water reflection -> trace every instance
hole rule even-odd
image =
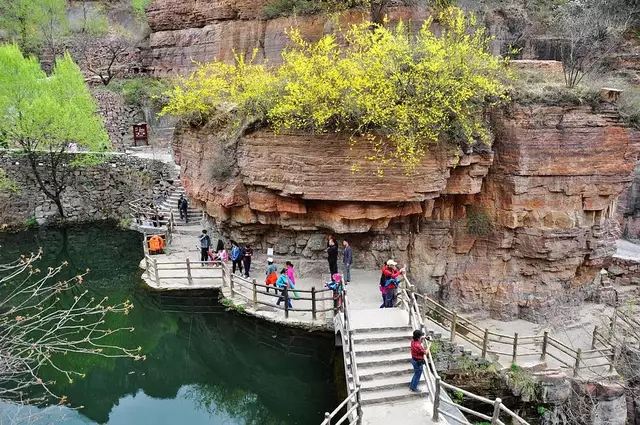
[[[78,410],[51,408],[38,410],[39,424],[49,423],[66,424],[106,423],[111,424],[297,424],[319,423],[324,411],[332,409],[336,402],[333,389],[333,341],[330,335],[315,335],[283,328],[224,311],[216,302],[216,294],[208,291],[186,294],[150,295],[140,285],[138,264],[141,258],[140,235],[110,227],[83,226],[66,229],[0,236],[0,261],[43,246],[45,250],[44,265],[70,261],[69,274],[92,268],[86,284],[97,296],[109,295],[112,302],[129,298],[136,306],[130,315],[111,325],[135,326],[135,333],[120,335],[117,343],[131,347],[141,346],[148,359],[139,363],[128,359],[104,359],[89,357],[66,356],[63,361],[86,373],[86,378],[70,384],[59,378],[55,391],[64,394]],[[15,413],[13,409],[0,405],[0,416]]]

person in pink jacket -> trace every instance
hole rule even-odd
[[[295,298],[299,298],[299,294],[295,291],[295,287],[296,283],[295,278],[295,272],[293,264],[289,261],[286,261],[286,273],[289,280],[291,282],[294,295]]]

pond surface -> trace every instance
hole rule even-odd
[[[135,307],[127,317],[126,326],[135,326],[135,332],[120,336],[119,344],[129,347],[142,346],[146,361],[68,356],[75,369],[86,373],[86,377],[71,384],[61,378],[53,389],[58,395],[66,395],[74,409],[56,406],[21,408],[0,402],[0,424],[21,422],[28,416],[30,425],[51,424],[163,425],[168,424],[319,424],[325,413],[337,405],[334,376],[334,349],[332,336],[325,333],[311,333],[285,328],[227,311],[217,303],[217,294],[207,291],[197,293],[162,295],[149,293],[142,285],[138,264],[142,258],[141,235],[109,226],[94,225],[0,235],[0,262],[12,261],[21,254],[44,248],[44,256],[40,268],[69,261],[69,275],[92,269],[86,279],[87,286],[97,297],[108,295],[112,304],[129,298]]]

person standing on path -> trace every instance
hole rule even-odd
[[[183,214],[182,204],[184,200],[184,198],[183,194],[181,194],[178,200],[178,209],[180,217],[180,219],[184,219]]]
[[[338,260],[338,249],[335,238],[332,236],[329,238],[327,250],[329,267],[331,277],[334,273],[338,273],[337,258]]]
[[[211,244],[211,240],[209,236],[208,234],[207,236],[207,230],[203,229],[199,239],[201,251],[201,257],[200,261],[204,263],[208,260],[208,254]],[[204,266],[204,264],[201,265]]]
[[[287,275],[287,269],[283,268],[281,271],[279,276],[276,282],[276,287],[281,291],[278,299],[275,305],[280,305],[280,302],[285,301],[285,291],[293,287],[293,286],[289,279]],[[286,301],[289,309],[293,309],[291,302],[291,297],[287,294]]]
[[[265,271],[265,284],[267,287],[266,289],[267,293],[270,292],[269,286],[275,286],[276,282],[278,278],[277,270],[277,266],[274,262],[273,258],[269,257],[267,261],[268,262],[267,267]],[[274,290],[277,294],[277,291],[274,287]]]
[[[351,280],[351,276],[350,274],[352,262],[352,248],[351,248],[348,240],[344,240],[343,243],[344,248],[343,255],[344,274],[343,275],[344,283],[349,284]]]
[[[292,262],[288,261],[286,261],[286,265],[287,277],[288,277],[291,284],[292,291],[294,295],[295,298],[299,298],[299,294],[295,290],[296,281],[295,278],[295,271]]]
[[[249,278],[250,269],[251,265],[251,261],[253,253],[253,250],[250,244],[247,244],[246,248],[244,250],[243,262],[244,268],[244,274],[246,278]]]
[[[425,356],[427,352],[424,346],[424,339],[425,341],[424,333],[420,330],[414,330],[411,345],[411,361],[414,371],[413,376],[409,385],[410,390],[414,392],[419,392],[418,387],[425,363]]]
[[[181,201],[180,210],[180,217],[183,218],[184,216],[185,223],[188,223],[188,202],[186,198],[182,198],[182,194],[181,196],[182,202]]]
[[[233,240],[231,241],[232,245],[231,254],[230,256],[232,261],[232,273],[236,274],[236,267],[237,267],[241,275],[243,272],[242,260],[244,255],[242,248]]]

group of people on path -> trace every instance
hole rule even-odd
[[[265,284],[267,287],[266,291],[270,292],[270,286],[273,286],[274,291],[276,294],[280,294],[276,303],[279,306],[282,301],[286,302],[288,308],[292,310],[292,306],[290,292],[294,298],[299,298],[299,294],[295,290],[296,281],[294,265],[291,261],[286,261],[285,266],[278,271],[278,267],[274,262],[274,258],[270,257],[267,260],[267,266],[265,270]]]
[[[200,259],[203,265],[208,262],[218,261],[223,262],[232,261],[232,273],[236,274],[236,270],[247,278],[250,277],[251,264],[253,255],[253,250],[250,244],[243,246],[239,245],[236,241],[231,240],[230,254],[227,250],[223,241],[218,239],[215,250],[212,249],[212,242],[210,237],[204,228],[199,238],[199,246],[201,254]]]
[[[329,236],[326,250],[328,258],[330,276],[333,276],[338,273],[338,256],[339,252],[337,242],[335,236]],[[343,268],[344,266],[343,277],[346,284],[350,283],[351,279],[351,269],[353,262],[353,254],[352,249],[348,240],[343,240]]]

